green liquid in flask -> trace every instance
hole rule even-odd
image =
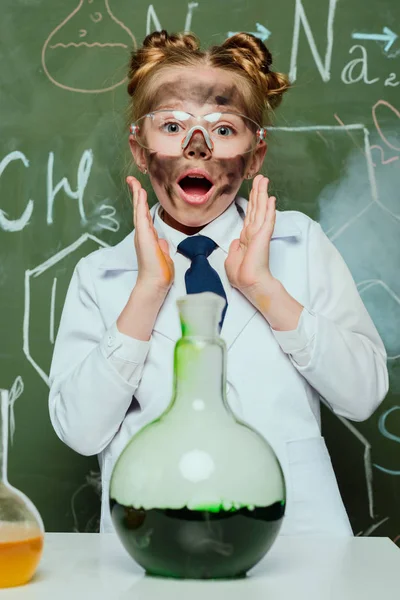
[[[125,507],[112,500],[110,506],[113,523],[125,548],[136,562],[144,568],[148,574],[167,577],[208,579],[217,578],[243,577],[266,553],[273,543],[280,528],[284,512],[284,504],[278,502],[268,507],[256,507],[252,510],[244,507],[237,510],[223,511],[155,508],[148,510]]]

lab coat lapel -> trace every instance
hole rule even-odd
[[[221,332],[221,337],[225,340],[228,350],[237,337],[253,316],[258,311],[240,292],[233,288],[231,291],[229,302]],[[176,302],[179,297],[175,285],[172,285],[159,312],[153,330],[169,338],[175,343],[182,336],[177,304]]]

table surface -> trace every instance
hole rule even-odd
[[[144,572],[130,557],[115,534],[46,533],[44,553],[36,575],[30,583],[24,586],[0,590],[0,600],[84,600],[155,600],[159,598],[165,600],[287,600],[373,600],[399,597],[400,569],[400,550],[389,538],[377,537],[332,538],[280,536],[264,559],[250,571],[245,579],[220,581],[214,580],[180,580],[146,576]]]

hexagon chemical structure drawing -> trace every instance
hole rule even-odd
[[[32,340],[39,340],[39,347],[44,349],[51,357],[55,336],[55,311],[57,287],[57,277],[53,277],[51,283],[51,290],[46,289],[38,294],[40,301],[41,308],[45,305],[46,297],[50,296],[49,305],[49,332],[47,338],[42,330],[37,330],[33,336],[31,333],[32,328],[36,323],[32,315],[33,285],[37,281],[40,276],[47,272],[53,268],[79,249],[90,240],[100,247],[106,247],[110,246],[98,238],[88,233],[85,233],[73,243],[33,269],[25,271],[25,294],[23,328],[23,350],[28,360],[46,384],[49,385],[49,375],[46,371],[46,366],[42,363],[45,362],[36,355],[37,349],[32,349]],[[40,326],[41,321],[39,318],[38,322]]]

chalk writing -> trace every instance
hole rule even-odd
[[[69,198],[78,201],[78,208],[82,225],[87,223],[84,205],[84,192],[88,182],[93,162],[93,151],[90,149],[84,151],[80,160],[77,173],[77,189],[73,191],[67,177],[63,177],[55,186],[53,181],[54,163],[54,153],[50,151],[48,159],[46,180],[47,186],[47,224],[51,225],[53,221],[54,202],[57,195],[62,189]],[[17,232],[21,231],[28,225],[34,209],[34,201],[29,199],[22,215],[12,220],[4,210],[0,209],[0,228],[9,232]],[[0,164],[0,177],[8,165],[15,161],[20,160],[26,168],[29,168],[30,163],[27,157],[20,151],[13,151],[4,158]],[[107,220],[111,216],[107,214],[101,217]]]
[[[157,15],[153,5],[150,4],[147,11],[146,26],[146,36],[155,31],[160,31],[163,29],[159,19]],[[196,2],[189,2],[183,31],[187,33],[192,30],[192,19],[194,11],[200,4]]]
[[[248,32],[250,33],[264,42],[270,37],[271,33],[265,26],[257,22],[256,25],[256,31],[254,32]],[[230,37],[240,32],[230,31],[228,33],[228,37]]]
[[[391,143],[383,133],[381,128],[379,122],[377,115],[377,108],[380,106],[384,106],[390,109],[399,120],[400,125],[400,112],[389,103],[384,100],[378,100],[374,105],[372,109],[372,115],[376,129],[384,143],[390,148],[400,153],[400,147],[395,145]]]
[[[0,228],[5,231],[14,232],[20,231],[25,228],[31,218],[34,206],[34,201],[30,198],[23,213],[19,218],[13,219],[9,219],[7,214],[0,208]],[[14,151],[7,155],[0,163],[0,178],[6,167],[14,160],[21,160],[25,167],[29,167],[29,161],[23,153],[19,151]]]
[[[386,42],[384,49],[385,52],[388,52],[391,47],[398,37],[394,32],[387,27],[383,27],[383,34],[365,33],[353,33],[352,36],[353,39],[365,40],[382,41]]]
[[[290,64],[289,77],[293,83],[297,77],[297,61],[300,29],[300,25],[303,26],[313,57],[323,81],[326,82],[330,80],[330,76],[333,42],[334,37],[333,30],[337,0],[329,0],[329,4],[327,24],[327,42],[324,62],[321,60],[305,11],[302,0],[296,0],[294,26]]]
[[[385,86],[388,87],[397,87],[400,83],[400,81],[398,81],[396,80],[397,76],[395,72],[394,74],[393,71],[386,79],[384,83]]]
[[[78,200],[78,208],[82,224],[87,223],[83,201],[84,191],[86,187],[89,177],[93,162],[93,153],[90,149],[84,151],[78,167],[77,180],[77,190],[73,191],[66,177],[63,177],[61,181],[54,186],[53,181],[54,155],[53,151],[49,153],[47,173],[47,224],[53,224],[53,209],[55,196],[61,189],[72,199]]]
[[[99,228],[109,230],[115,232],[119,231],[120,225],[116,217],[115,219],[116,211],[115,207],[108,205],[104,204],[100,206],[101,218],[99,224]]]
[[[341,80],[346,84],[352,84],[361,81],[369,85],[379,81],[379,77],[372,79],[368,79],[367,50],[361,45],[355,45],[350,48],[349,53],[351,54],[357,49],[361,51],[361,57],[354,59],[347,64],[342,71],[341,76]]]

